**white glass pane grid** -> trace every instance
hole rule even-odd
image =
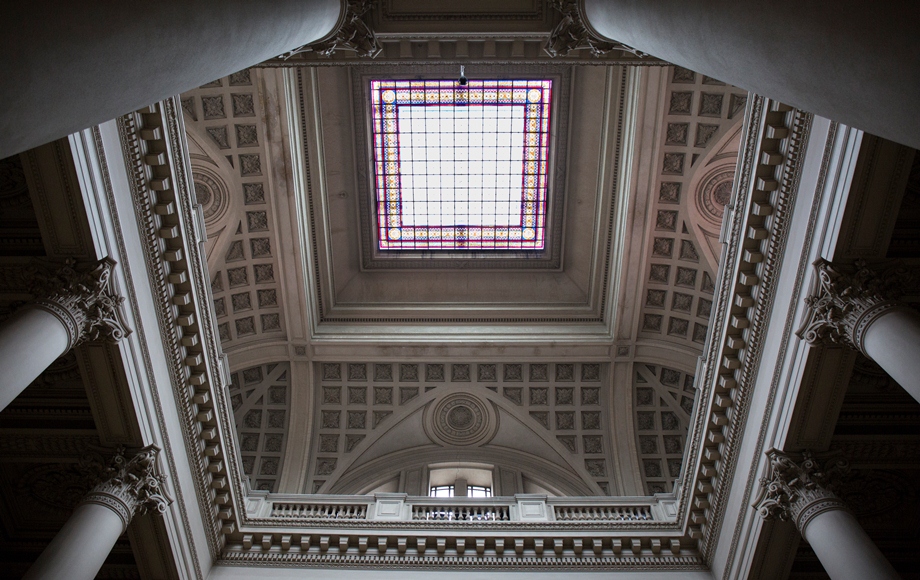
[[[491,487],[483,486],[467,485],[467,497],[480,498],[492,497],[492,492]],[[455,485],[443,485],[441,486],[432,486],[430,489],[430,497],[455,497]]]
[[[441,486],[434,486],[430,488],[430,497],[454,497],[454,485],[445,485]]]
[[[372,90],[379,249],[543,249],[544,241],[551,80],[473,81],[465,88],[452,81],[372,81]]]

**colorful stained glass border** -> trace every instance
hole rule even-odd
[[[380,250],[543,250],[545,245],[550,123],[552,92],[552,80],[471,80],[463,87],[455,80],[371,80],[372,135],[374,163],[378,245]],[[520,219],[518,224],[496,226],[463,224],[437,225],[404,224],[402,212],[401,165],[399,123],[401,109],[408,107],[448,106],[467,107],[483,105],[505,107],[522,107],[524,116],[523,154],[521,172]]]

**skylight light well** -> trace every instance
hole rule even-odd
[[[371,82],[371,96],[378,245],[380,250],[542,250],[545,244],[550,114],[552,80],[471,80],[463,87],[455,80],[375,80]]]

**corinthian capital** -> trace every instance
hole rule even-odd
[[[114,456],[106,462],[99,452],[88,454],[81,462],[81,466],[98,482],[83,499],[81,503],[95,503],[108,507],[120,516],[126,529],[134,515],[149,511],[162,514],[173,501],[166,493],[164,487],[166,476],[158,472],[156,460],[160,449],[153,444],[141,449],[133,456],[127,457],[123,447],[118,448]]]
[[[621,43],[603,40],[591,33],[585,24],[577,0],[552,0],[553,7],[562,14],[562,19],[553,30],[544,47],[545,52],[551,57],[566,56],[569,52],[579,49],[590,49],[593,56],[599,57],[613,50],[627,51],[641,57],[648,57],[649,55]]]
[[[842,478],[849,470],[848,462],[838,457],[817,458],[813,453],[807,451],[800,454],[787,454],[774,448],[766,452],[770,462],[767,477],[761,479],[761,492],[754,506],[765,519],[792,520],[802,532],[811,519],[823,512],[834,509],[846,509],[845,505],[834,493]]]
[[[808,310],[806,322],[797,335],[810,343],[844,344],[864,352],[863,339],[865,331],[875,319],[893,309],[906,308],[897,301],[910,286],[913,278],[908,271],[900,267],[890,267],[880,272],[868,268],[863,260],[856,261],[852,269],[847,270],[823,260],[819,260],[814,264],[817,271],[817,285],[811,296],[806,299]]]
[[[372,29],[367,24],[364,17],[374,6],[373,0],[347,0],[344,17],[339,28],[332,37],[317,43],[302,46],[281,55],[282,59],[287,59],[294,55],[305,52],[315,52],[322,56],[331,57],[335,52],[343,50],[355,52],[358,57],[374,58],[381,52],[382,48]]]
[[[85,341],[105,340],[116,343],[130,332],[121,321],[121,308],[124,298],[116,295],[111,288],[111,272],[116,262],[107,258],[97,262],[87,271],[77,270],[71,262],[54,271],[34,269],[31,278],[31,292],[36,298],[34,305],[56,316],[69,331],[71,348]]]

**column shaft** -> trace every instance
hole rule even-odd
[[[895,0],[870,11],[859,0],[841,0],[832,4],[786,0],[759,2],[744,0],[704,0],[690,3],[683,0],[583,0],[586,24],[601,37],[617,41],[692,70],[913,147],[920,147],[920,116],[916,115],[920,99],[915,88],[920,85],[920,38],[914,33],[920,24],[920,11],[911,0]]]
[[[42,553],[24,577],[24,580],[57,580],[65,578],[69,580],[91,580],[95,578],[117,540],[125,530],[123,519],[114,511],[97,503],[84,503],[78,506],[68,521]]]
[[[70,334],[62,322],[55,316],[45,310],[32,306],[26,306],[18,311],[9,319],[0,326],[0,402],[0,411],[14,399],[53,362],[70,348]]]
[[[190,89],[320,39],[332,32],[343,13],[345,3],[339,0],[276,0],[268,4],[246,0],[199,0],[193,3],[174,0],[142,3],[132,2],[89,2],[74,11],[71,1],[48,0],[39,2],[18,2],[4,8],[4,34],[0,39],[0,53],[4,54],[4,81],[0,86],[0,158],[17,153]]]
[[[818,514],[807,522],[802,532],[832,580],[897,580],[901,578],[861,527],[853,515],[846,510],[836,509]]]
[[[920,314],[906,308],[898,308],[887,312],[880,316],[867,327],[863,335],[862,346],[866,353],[919,402],[920,400]]]

